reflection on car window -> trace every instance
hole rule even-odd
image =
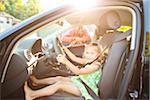
[[[68,23],[68,22],[64,20],[63,23],[63,25],[57,24],[59,23],[51,24],[37,32],[38,36],[44,38],[45,38],[51,34],[54,33],[59,33],[64,30],[68,29],[68,28],[72,26]]]

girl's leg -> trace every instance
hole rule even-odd
[[[78,96],[80,95],[80,91],[73,83],[69,82],[58,82],[54,84],[43,88],[39,90],[32,90],[28,87],[27,82],[26,82],[24,87],[26,100],[32,100],[39,97],[52,95],[59,90],[61,90]]]
[[[37,79],[36,77],[32,76],[30,77],[34,84],[53,84],[59,81],[71,81],[70,78],[66,77],[59,76],[47,78],[41,79]]]
[[[79,88],[72,82],[60,82],[60,90],[61,90],[68,93],[78,96],[82,95],[81,94]]]

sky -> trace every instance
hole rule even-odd
[[[55,7],[59,5],[69,3],[69,4],[74,6],[80,9],[81,8],[89,7],[90,6],[94,4],[95,3],[94,0],[40,0],[40,5],[42,9],[47,10],[47,9]],[[24,3],[25,3],[29,0],[22,0],[23,2]]]
[[[52,6],[55,6],[59,4],[64,2],[65,1],[69,1],[67,0],[40,0],[40,6],[45,10]],[[24,4],[29,1],[27,0],[23,0],[22,1]]]

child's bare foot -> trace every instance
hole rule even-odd
[[[34,98],[33,99],[32,94],[33,90],[31,90],[28,86],[26,81],[24,87],[25,95],[25,99],[28,100],[33,100]]]
[[[39,83],[38,82],[38,78],[37,80],[35,76],[30,76],[31,81],[32,79],[32,84],[33,86],[37,86]]]

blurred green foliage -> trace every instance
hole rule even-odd
[[[3,11],[4,11],[10,14],[11,15],[12,15],[18,19],[19,19],[23,20],[28,18],[40,12],[41,10],[39,3],[40,0],[26,0],[26,2],[24,2],[21,0],[4,0],[4,2],[0,4],[0,5],[4,5],[2,6],[0,6],[0,10]]]
[[[146,35],[146,40],[145,51],[144,54],[145,52],[144,56],[150,56],[150,32],[147,32]]]
[[[0,11],[4,11],[5,10],[5,6],[1,1],[0,3]]]

